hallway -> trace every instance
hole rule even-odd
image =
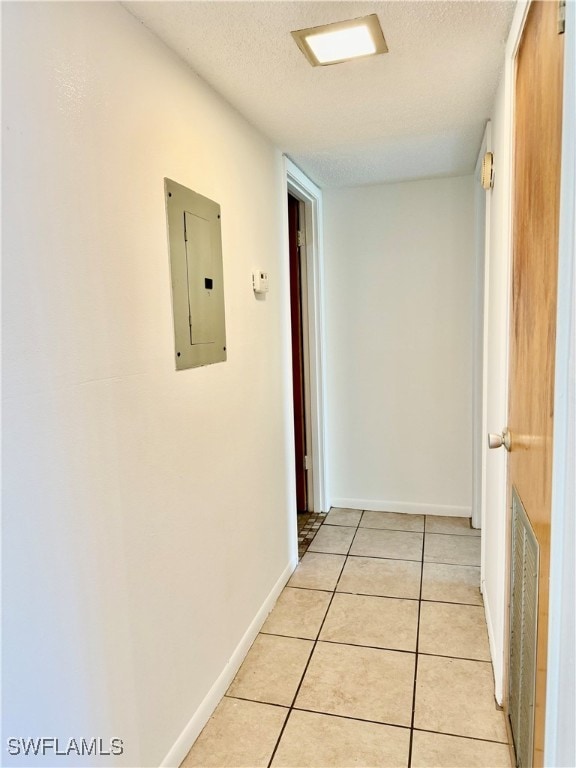
[[[255,641],[230,688],[183,763],[183,768],[194,766],[264,766],[344,768],[348,766],[400,768],[507,768],[511,765],[504,716],[494,705],[492,670],[480,588],[480,537],[465,518],[407,515],[382,512],[331,509]]]
[[[574,644],[574,397],[575,2],[561,3],[550,27],[557,42],[559,21],[565,36],[559,238],[557,331],[541,346],[556,368],[545,411],[558,424],[550,440],[507,419],[514,233],[516,57],[530,9],[554,6],[525,0],[227,2],[48,2],[2,3],[3,258],[2,461],[3,750],[0,766],[62,766],[56,744],[85,745],[85,759],[65,762],[104,768],[173,768],[188,765],[464,766],[509,764],[502,711],[507,702],[510,523],[506,450],[488,451],[486,433],[517,432],[529,455],[552,447],[553,522],[543,530],[553,568],[541,591],[548,621],[547,651],[537,649],[538,690],[547,685],[546,707],[539,706],[535,768],[576,766]],[[287,192],[301,201],[300,258],[308,301],[309,432],[305,457],[315,509],[328,519],[307,521],[297,542]],[[358,18],[377,18],[389,52],[312,68],[293,34]],[[175,224],[169,189],[174,183],[208,206],[211,222],[184,209]],[[212,345],[221,362],[183,370],[180,340],[198,362]],[[551,144],[530,120],[536,156],[552,167]],[[478,536],[461,522],[471,517],[482,530],[481,562]],[[267,293],[254,290],[257,274],[266,274]],[[43,753],[22,758],[33,738]],[[211,319],[215,289],[220,307],[216,324]],[[121,755],[106,748],[119,738]]]

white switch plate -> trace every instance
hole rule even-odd
[[[269,289],[269,284],[268,273],[260,270],[256,270],[252,274],[253,289],[255,293],[267,293]]]

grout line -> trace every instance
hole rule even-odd
[[[490,739],[465,735],[449,732],[436,731],[422,728],[414,728],[414,730],[419,732],[436,734],[441,735],[476,741],[501,745],[508,746],[508,742],[504,742]]]
[[[289,707],[286,705],[282,705],[265,701],[237,696],[233,696],[226,694],[224,698],[236,699],[242,701],[252,702],[287,710],[290,712],[295,711],[323,715],[340,719],[386,726],[399,728],[405,730],[409,730],[411,726],[392,722],[375,720],[357,717],[319,710],[312,709],[298,706]],[[471,737],[461,737],[464,738],[473,738]],[[497,744],[502,742],[493,742]],[[428,731],[434,733],[436,732]]]
[[[287,584],[283,589],[295,589],[316,592],[320,592],[329,594],[335,591],[339,595],[345,595],[363,597],[370,597],[379,598],[387,600],[410,601],[415,602],[421,599],[418,597],[412,597],[395,594],[385,594],[369,592],[357,592],[340,589],[333,589],[327,589],[314,587],[296,586]],[[482,604],[457,601],[440,600],[428,598],[421,598],[422,602],[431,603],[436,603],[444,605],[458,605],[479,608],[483,608]],[[267,633],[271,635],[276,633]]]
[[[277,637],[289,639],[295,639],[300,641],[315,642],[315,637],[305,637],[298,635],[289,635],[276,632],[265,631],[261,630],[259,634],[273,637]]]
[[[351,557],[362,557],[381,560],[389,560],[401,562],[411,562],[420,563],[422,559],[395,558],[378,556],[376,555],[358,555],[350,552],[346,553],[340,552],[330,552],[309,550],[317,554],[346,554]],[[355,537],[354,535],[352,542],[353,542]],[[367,530],[366,528],[361,530]]]
[[[337,590],[337,594],[348,595],[363,597],[378,597],[391,600],[407,600],[415,602],[420,598],[416,597],[411,597],[398,595],[382,594],[363,592],[353,592],[346,590],[341,589]]]
[[[364,530],[369,530],[392,531],[406,533],[416,533],[421,534],[424,532],[423,529],[417,530],[411,529],[407,529],[391,527],[374,526],[364,525],[366,526],[359,525]]]
[[[319,710],[296,706],[292,707],[275,703],[233,695],[225,694],[223,698],[234,699],[253,703],[257,703],[282,709],[287,710],[287,713],[294,711],[303,712],[322,715],[341,719],[399,728],[406,730],[412,730],[411,726],[385,721],[380,721],[357,717]],[[451,732],[436,731],[431,729],[419,728],[413,728],[414,731],[458,738],[486,743],[508,746],[508,742]]]
[[[325,554],[334,555],[347,556],[347,552],[329,552],[309,549],[308,551],[311,553],[316,554]]]
[[[379,556],[377,555],[360,555],[348,552],[347,556],[352,557],[360,557],[369,559],[384,560],[390,560],[394,562],[399,562],[422,563],[422,559],[396,558]],[[441,561],[424,560],[422,564],[429,565],[448,565],[458,567],[469,567],[480,568],[480,565],[476,563],[452,563]],[[342,552],[332,552],[309,550],[312,553],[316,554],[339,555],[346,554]]]
[[[358,526],[356,525],[348,525],[336,524],[325,522],[323,522],[320,527],[330,528],[337,529],[354,528],[358,528]]]
[[[331,523],[326,521],[322,523],[322,527],[335,528],[357,528],[360,526],[356,525],[343,524]]]
[[[399,648],[368,645],[363,644],[330,640],[323,638],[319,638],[318,642],[327,644],[340,645],[348,647],[372,649],[375,650],[388,652],[409,654],[414,655],[416,650],[399,649]]]
[[[262,704],[282,709],[289,710],[289,706],[268,701],[264,701],[245,697],[236,695],[225,694],[222,698],[227,698],[232,699],[249,702]]]
[[[437,603],[447,605],[456,605],[467,606],[471,607],[484,608],[483,604],[455,601],[441,600],[426,598],[422,598],[422,602],[433,603]]]
[[[355,539],[360,528],[360,523],[362,518],[363,512],[361,516],[359,519],[358,524],[355,529],[352,539],[351,538],[350,544],[346,553],[346,560],[349,555]],[[342,572],[341,570],[341,572],[337,582],[335,589],[336,591]]]
[[[468,534],[453,532],[447,532],[429,531],[427,535],[440,536],[456,536],[463,537],[471,539],[477,539],[481,538],[480,534]]]
[[[357,722],[368,723],[390,727],[394,727],[406,730],[410,729],[410,725],[401,725],[401,724],[384,721],[379,721],[351,716],[311,709],[300,707],[294,707],[294,711],[323,715]]]
[[[480,565],[475,563],[453,563],[441,561],[424,560],[424,565],[447,565],[457,567],[471,567],[480,568]]]
[[[293,709],[314,653],[317,646],[319,636],[321,632],[325,622],[333,600],[336,593],[334,588],[331,592],[330,600],[319,628],[310,653],[302,674],[291,704],[289,708],[288,713],[280,732],[268,763],[268,768],[270,768],[274,759],[276,753],[283,735],[291,713]],[[345,558],[341,567],[336,586],[343,571],[346,560]]]
[[[480,569],[481,565],[476,565],[456,563],[438,562],[425,560],[425,564],[430,565],[444,565],[453,567],[464,568],[475,568]]]
[[[381,651],[411,654],[414,655],[416,650],[403,649],[397,647],[379,646],[361,643],[356,643],[339,640],[333,640],[319,637],[315,638],[296,635],[289,635],[276,632],[262,631],[258,634],[273,637],[300,640],[298,641],[312,642],[316,645],[320,643],[350,647],[371,649]],[[421,656],[459,660],[482,663],[491,663],[490,659],[482,659],[427,652],[419,652]],[[334,597],[338,594],[344,593],[335,593]],[[319,633],[324,623],[323,621]]]
[[[451,655],[430,653],[431,652],[420,652],[420,655],[432,657],[437,658],[445,658],[455,660],[461,660],[479,663],[492,664],[491,660],[470,658],[471,657],[463,657]]]
[[[419,598],[414,598],[398,596],[392,596],[379,594],[358,592],[351,592],[347,590],[340,590],[336,589],[337,595],[343,595],[355,597],[364,597],[373,598],[377,600],[394,601],[407,601],[416,602]],[[482,607],[480,606],[473,606],[476,607]]]
[[[333,640],[317,637],[304,637],[297,635],[289,635],[276,632],[262,631],[258,634],[274,637],[280,637],[288,639],[295,639],[301,641],[313,642],[314,644],[321,643],[351,647],[364,648],[389,652],[415,654],[416,650],[403,649],[395,647],[368,645],[368,644],[348,642],[339,640]],[[420,655],[438,658],[444,658],[456,660],[462,660],[481,663],[491,663],[490,659],[482,659],[427,652],[420,652]],[[345,593],[334,593],[333,598],[338,594],[347,594]],[[325,621],[323,621],[319,631],[320,632]],[[328,608],[330,608],[332,601],[330,601]]]
[[[415,654],[414,680],[413,687],[412,707],[410,733],[408,760],[407,768],[411,768],[412,763],[413,741],[415,715],[417,682],[419,646],[420,624],[422,597],[424,561],[424,546],[426,531],[426,518],[424,518],[424,531],[421,561],[420,586],[418,606],[418,615]]]
[[[382,594],[363,592],[353,592],[346,590],[338,589],[336,594],[342,594],[372,597],[379,597],[391,599],[417,601],[421,599],[418,597],[412,597],[395,594]],[[437,603],[445,605],[457,605],[481,608],[484,608],[483,604],[467,602],[442,600],[426,598],[422,598],[422,602],[431,603]],[[292,585],[287,585],[286,588],[323,592],[331,592],[331,590],[315,587],[308,587]]]

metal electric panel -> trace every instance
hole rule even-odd
[[[177,370],[206,365],[226,360],[226,349],[220,207],[217,203],[184,187],[169,179],[165,179],[165,191],[171,271],[175,346],[175,362]]]

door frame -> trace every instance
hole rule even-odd
[[[288,192],[301,201],[304,211],[305,243],[302,248],[305,266],[305,278],[307,313],[307,323],[305,345],[308,349],[309,380],[306,384],[310,397],[309,410],[313,487],[313,508],[315,512],[328,511],[326,492],[325,411],[324,350],[324,320],[322,256],[323,246],[322,192],[288,157],[284,155],[284,178],[285,192],[283,199],[285,203]],[[293,407],[292,398],[290,393],[290,411]]]
[[[549,616],[544,764],[548,766],[575,765],[576,751],[573,736],[573,704],[576,693],[575,671],[567,674],[566,660],[573,649],[575,612],[575,587],[574,574],[576,534],[574,520],[576,445],[575,429],[576,409],[574,404],[576,343],[575,293],[576,253],[576,6],[569,1],[566,5],[564,65],[563,118],[558,277],[556,352],[554,404],[555,424],[553,446]]]
[[[485,129],[474,172],[476,253],[475,258],[474,326],[473,385],[473,430],[472,473],[472,527],[479,529],[484,528],[485,504],[485,495],[484,490],[486,463],[484,446],[487,429],[486,415],[487,405],[486,367],[485,363],[487,351],[487,330],[488,276],[490,252],[490,215],[491,197],[490,190],[483,190],[480,180],[483,160],[486,152],[492,152],[491,121],[487,120]],[[484,231],[483,246],[482,248],[480,235]]]
[[[311,384],[309,316],[308,295],[308,255],[306,245],[308,239],[306,203],[299,199],[299,231],[304,232],[304,244],[299,248],[300,268],[301,320],[302,324],[302,360],[303,382],[304,412],[304,424],[306,451],[306,489],[307,511],[315,511],[314,494],[314,485],[315,479],[313,458],[314,454],[313,443],[311,409],[312,395]]]

